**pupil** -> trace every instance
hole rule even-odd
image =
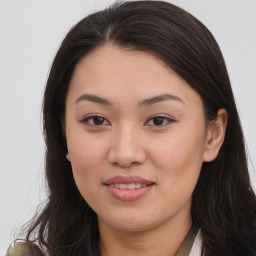
[[[104,123],[104,119],[101,117],[94,117],[93,120],[94,124],[97,125],[102,125]]]
[[[154,120],[154,124],[157,125],[162,125],[164,120],[164,118],[162,117],[155,117]]]

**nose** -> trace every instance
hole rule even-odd
[[[142,139],[139,133],[136,129],[129,127],[125,127],[120,129],[115,133],[113,133],[112,141],[111,143],[111,147],[108,153],[108,161],[112,164],[117,165],[121,167],[130,167],[131,165],[138,164],[143,164],[146,160],[146,151],[143,147]]]

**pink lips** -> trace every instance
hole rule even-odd
[[[120,176],[120,175],[111,178],[105,181],[104,184],[107,189],[112,196],[118,199],[126,201],[134,200],[138,199],[150,191],[155,183],[138,176]],[[114,187],[113,184],[133,184],[131,183],[140,184],[144,186],[140,188],[130,189],[122,189]]]

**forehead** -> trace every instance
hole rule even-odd
[[[81,60],[76,66],[71,80],[68,97],[78,97],[85,93],[94,94],[112,99],[126,99],[129,97],[135,100],[139,101],[143,98],[149,98],[161,94],[171,94],[181,98],[185,101],[192,97],[200,98],[199,96],[190,85],[159,58],[151,53],[147,52],[121,48],[115,46],[107,45],[95,49],[83,58]]]
[[[103,46],[96,48],[84,57],[81,60],[77,65],[74,71],[74,76],[79,72],[84,72],[86,68],[88,72],[100,72],[101,75],[105,75],[109,74],[108,78],[112,77],[113,78],[117,76],[121,73],[122,75],[127,74],[123,79],[127,78],[129,73],[134,75],[129,78],[131,79],[135,76],[137,80],[140,76],[144,79],[143,75],[150,77],[158,75],[163,75],[163,73],[171,73],[176,76],[178,76],[172,69],[161,60],[161,58],[150,52],[146,51],[141,51],[128,48],[123,48],[107,44]],[[97,78],[101,78],[98,75]]]

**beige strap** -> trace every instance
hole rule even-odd
[[[6,256],[40,256],[44,256],[44,255],[41,251],[37,245],[32,245],[34,246],[27,244],[29,243],[22,241],[18,241],[20,242],[14,242],[9,248],[6,254]]]
[[[199,230],[192,227],[188,234],[181,245],[178,251],[175,255],[176,256],[189,256],[190,253],[196,237]]]

